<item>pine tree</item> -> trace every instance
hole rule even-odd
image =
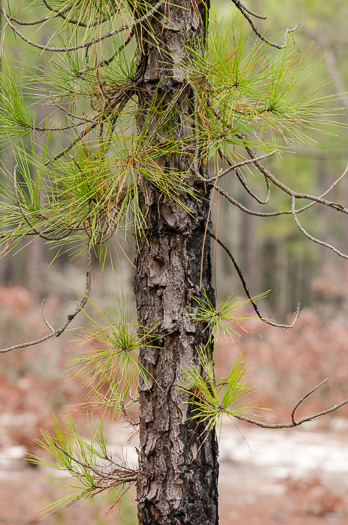
[[[103,322],[91,319],[93,326],[86,336],[99,340],[102,350],[76,359],[77,376],[89,376],[90,399],[129,420],[129,409],[139,404],[139,466],[135,472],[123,459],[109,456],[101,426],[90,443],[83,441],[71,419],[63,427],[56,421],[52,435],[44,430],[41,445],[52,453],[60,468],[72,474],[74,491],[53,507],[112,488],[122,490],[136,482],[139,524],[218,524],[218,451],[217,430],[223,414],[266,427],[291,427],[321,416],[322,412],[297,421],[293,411],[291,423],[269,425],[252,415],[256,408],[248,404],[250,389],[243,380],[245,364],[240,356],[226,378],[214,377],[214,339],[219,331],[233,331],[229,323],[238,321],[237,303],[231,295],[217,306],[212,281],[211,238],[227,252],[240,278],[249,301],[262,322],[286,328],[262,316],[232,253],[213,232],[211,213],[214,196],[219,195],[248,214],[262,216],[290,215],[303,235],[347,258],[337,249],[308,233],[299,222],[300,213],[318,203],[347,214],[348,208],[327,199],[328,192],[342,179],[347,170],[320,196],[298,193],[288,187],[264,166],[263,160],[282,153],[290,144],[306,141],[308,130],[326,127],[327,115],[313,89],[306,87],[309,54],[299,53],[291,38],[296,28],[286,30],[280,44],[267,39],[253,21],[263,18],[238,0],[231,0],[239,13],[227,34],[213,22],[207,2],[132,1],[43,0],[43,6],[34,3],[22,10],[0,8],[7,28],[40,53],[40,65],[27,67],[3,55],[0,103],[1,146],[12,151],[1,189],[2,242],[6,253],[14,249],[25,238],[41,238],[78,258],[86,257],[86,288],[80,301],[61,327],[53,328],[42,311],[48,335],[1,350],[7,352],[60,336],[90,300],[92,257],[103,265],[114,239],[134,240],[135,254],[134,289],[138,321],[132,327],[127,303],[112,304],[106,313],[96,307]],[[224,189],[224,178],[232,175],[259,204],[268,204],[271,184],[289,196],[287,210],[251,211]],[[35,88],[39,102],[51,108],[45,121],[39,123],[26,101]],[[255,194],[248,181],[252,169],[265,183],[266,199]],[[246,38],[246,22],[257,40]]]

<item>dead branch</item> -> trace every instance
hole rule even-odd
[[[242,211],[250,215],[262,217],[270,217],[282,215],[289,215],[293,213],[291,210],[283,210],[272,212],[258,212],[247,208],[238,201],[231,196],[228,192],[219,187],[214,185],[217,191],[222,195],[230,202],[237,207]],[[319,196],[319,199],[321,199],[327,195],[333,188],[337,186],[339,182],[343,179],[348,172],[348,165],[345,170],[330,186],[324,193]],[[296,215],[297,215],[317,204],[318,200],[317,199],[297,210],[295,210]],[[254,164],[257,165],[257,160]],[[261,168],[264,169],[264,168],[261,164]],[[207,181],[208,184],[211,181]]]
[[[261,160],[265,159],[274,155],[278,152],[278,149],[276,149],[271,152],[254,158],[248,159],[245,160],[235,164],[229,165],[229,167],[224,170],[220,170],[220,172],[216,176],[209,179],[209,183],[214,182],[239,167],[250,164],[255,164]]]
[[[308,422],[313,421],[323,416],[333,412],[337,410],[348,403],[348,398],[339,404],[335,405],[330,408],[305,417],[298,420],[295,419],[295,413],[299,406],[311,395],[328,381],[328,379],[326,379],[316,386],[301,398],[292,411],[291,416],[291,423],[283,423],[275,424],[267,423],[250,418],[246,416],[233,416],[242,421],[264,428],[272,429],[291,428],[296,427],[304,423]]]
[[[254,310],[261,321],[274,327],[290,329],[294,326],[298,318],[299,313],[300,309],[300,305],[299,303],[295,312],[293,321],[290,325],[276,323],[271,320],[267,319],[262,316],[256,303],[252,297],[248,289],[246,281],[243,274],[232,253],[223,242],[212,233],[208,231],[209,236],[216,240],[216,241],[225,251],[231,260],[236,270],[242,284],[244,290]]]
[[[8,18],[12,21],[19,25],[26,26],[31,26],[41,24],[53,19],[54,18],[58,16],[63,15],[67,12],[72,9],[72,5],[64,8],[60,11],[59,10],[55,10],[56,15],[49,15],[43,18],[37,20],[31,21],[23,21],[15,18],[8,14]]]
[[[18,349],[36,345],[41,343],[53,337],[58,337],[65,331],[68,326],[73,320],[83,309],[86,305],[90,294],[91,286],[91,278],[92,256],[92,246],[90,245],[87,252],[87,262],[85,275],[86,277],[86,281],[84,295],[80,302],[72,313],[68,315],[66,320],[63,325],[59,328],[54,330],[53,328],[47,320],[43,310],[44,304],[42,306],[42,311],[43,317],[45,324],[51,329],[50,333],[45,336],[29,342],[21,343],[2,349],[0,349],[0,353],[6,353]]]
[[[336,253],[336,254],[345,259],[348,259],[348,254],[346,254],[340,251],[332,245],[317,238],[308,233],[300,223],[295,210],[296,200],[294,196],[292,196],[292,212],[293,218],[299,230],[310,240],[315,243],[325,247]]]
[[[348,208],[347,208],[340,204],[332,201],[327,200],[320,196],[317,196],[306,193],[299,193],[292,190],[283,183],[278,180],[275,176],[260,163],[255,158],[255,165],[263,174],[269,178],[271,182],[285,193],[292,197],[296,199],[305,199],[310,201],[319,203],[346,214],[348,214]],[[344,171],[343,176],[345,176],[348,172],[348,162]]]
[[[265,37],[263,35],[256,27],[253,21],[249,15],[253,16],[260,19],[264,19],[268,18],[263,16],[255,13],[250,10],[239,0],[232,0],[232,1],[243,16],[247,20],[253,31],[258,37],[258,38],[272,47],[279,49],[285,49],[287,42],[287,38],[289,34],[294,32],[299,26],[299,23],[292,29],[287,28],[284,34],[283,45],[280,45],[272,42]]]
[[[225,160],[234,171],[237,178],[241,184],[250,196],[260,204],[264,205],[268,204],[270,196],[270,183],[268,177],[264,176],[265,181],[267,190],[266,198],[264,199],[259,198],[251,189],[240,172],[238,168],[233,168],[233,164],[231,160],[219,149],[219,154],[222,160]]]

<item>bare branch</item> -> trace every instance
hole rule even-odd
[[[284,423],[276,424],[267,423],[244,416],[234,416],[235,418],[260,427],[265,428],[271,429],[292,428],[300,425],[307,422],[313,421],[323,416],[333,412],[337,410],[348,403],[348,398],[339,404],[335,405],[328,409],[305,417],[298,420],[295,419],[295,413],[297,409],[303,402],[306,399],[328,381],[328,379],[326,379],[311,390],[304,396],[301,398],[294,408],[291,415],[292,422],[288,423]]]
[[[327,378],[324,380],[316,386],[301,398],[295,406],[292,411],[291,416],[292,421],[296,426],[295,413],[297,409],[304,401],[306,399],[313,393],[326,383],[328,382],[328,379]]]
[[[66,320],[60,328],[53,330],[51,326],[43,313],[43,317],[46,325],[51,328],[51,332],[45,336],[29,342],[21,343],[2,349],[0,349],[0,353],[6,353],[18,349],[36,345],[41,343],[53,337],[59,337],[66,329],[79,312],[81,312],[87,303],[91,288],[91,277],[92,255],[92,246],[90,245],[88,249],[87,255],[86,276],[86,282],[84,295],[80,302],[72,313],[68,315]]]
[[[54,329],[47,319],[44,312],[45,299],[43,299],[42,304],[42,309],[41,307],[42,312],[42,316],[46,325],[51,331],[52,332],[54,332]]]
[[[74,51],[87,48],[115,35],[126,30],[131,29],[135,26],[143,22],[150,17],[164,4],[166,0],[161,0],[160,2],[156,3],[156,5],[142,17],[134,21],[130,24],[124,25],[101,36],[86,42],[85,43],[70,47],[65,47],[59,48],[51,47],[47,45],[42,45],[32,41],[23,35],[12,23],[4,8],[0,8],[0,11],[3,15],[6,21],[9,26],[19,37],[30,45],[37,48],[45,51],[56,52],[62,52],[62,53]]]
[[[242,211],[250,215],[262,217],[270,217],[282,215],[289,215],[293,213],[291,210],[284,210],[272,212],[258,212],[247,208],[229,194],[223,189],[219,187],[214,185],[217,191],[222,195],[230,202],[237,207]],[[317,198],[308,204],[297,210],[295,210],[296,215],[297,215],[308,209],[313,206],[318,202],[322,203],[321,199],[327,195],[345,176],[348,172],[348,164],[345,170],[330,186],[324,193],[319,196],[319,202]],[[264,168],[262,164],[261,164],[256,161],[255,164],[260,171],[266,176],[264,172],[268,174],[271,173]],[[250,152],[254,155],[253,149],[249,148]],[[254,161],[256,157],[255,155]]]
[[[293,196],[297,199],[304,199],[319,203],[330,207],[338,211],[348,214],[348,209],[342,205],[333,201],[329,201],[323,198],[348,172],[348,162],[343,173],[325,193],[318,197],[310,194],[304,193],[299,193],[294,191],[289,188],[283,183],[278,180],[259,160],[256,156],[255,151],[249,146],[245,144],[245,148],[249,155],[254,161],[255,165],[264,176],[268,178],[280,189],[284,192],[291,196]],[[238,134],[237,137],[245,140],[247,137],[243,134]]]
[[[267,17],[263,17],[254,13],[245,7],[245,5],[239,0],[232,0],[232,1],[248,22],[254,32],[259,38],[261,40],[269,45],[278,49],[283,49],[286,47],[288,34],[292,33],[299,27],[299,23],[292,29],[287,28],[284,34],[283,46],[272,42],[262,35],[259,30],[255,26],[253,21],[249,15],[250,14],[255,17],[261,19]]]
[[[260,164],[262,172],[280,189],[292,197],[296,199],[304,199],[319,203],[346,214],[348,214],[348,208],[347,208],[340,204],[317,196],[305,193],[299,193],[292,190],[283,183],[278,180],[275,176],[264,167]],[[348,163],[345,169],[343,175],[344,177],[348,172]],[[260,169],[258,165],[257,161],[255,161],[255,165]]]
[[[19,25],[26,26],[31,26],[41,24],[47,22],[47,21],[57,17],[58,16],[63,15],[67,12],[72,9],[72,6],[67,6],[69,7],[66,7],[60,11],[59,10],[55,10],[56,15],[49,15],[43,18],[37,20],[26,22],[15,18],[8,14],[8,18],[12,21]]]
[[[272,217],[284,215],[291,215],[293,211],[289,210],[283,210],[272,212],[260,212],[253,210],[251,210],[232,197],[229,193],[219,186],[215,186],[216,191],[217,191],[222,195],[230,202],[237,207],[242,211],[250,215],[264,218],[268,217]],[[296,214],[301,213],[316,204],[316,202],[311,202],[305,206],[297,210],[296,209]]]
[[[291,214],[291,211],[286,210],[271,212],[259,212],[251,210],[232,197],[227,191],[222,188],[218,186],[214,186],[217,192],[224,196],[227,200],[237,207],[242,211],[248,214],[253,216],[264,217],[270,217],[282,215]],[[301,211],[299,210],[296,212],[298,213]],[[211,181],[207,181],[208,184]]]
[[[252,11],[244,5],[243,6],[244,11],[245,11],[254,17],[262,20],[266,20],[267,18],[267,16],[261,15],[256,13]]]
[[[260,312],[256,303],[252,297],[249,291],[243,274],[232,253],[223,242],[212,233],[208,231],[207,233],[223,248],[231,260],[237,272],[241,282],[244,290],[254,310],[261,321],[274,327],[290,329],[294,326],[297,320],[299,314],[300,308],[300,304],[298,304],[295,314],[293,322],[289,325],[276,323],[270,320],[263,317]]]
[[[296,210],[295,211],[296,200],[294,196],[292,196],[292,214],[295,222],[299,230],[310,240],[331,250],[341,257],[345,259],[348,259],[348,254],[345,254],[340,251],[329,243],[324,242],[308,233],[300,223],[297,217]]]
[[[132,396],[131,389],[129,391],[129,396],[131,400],[135,403],[138,403],[139,402],[139,398],[135,398]]]
[[[216,176],[209,179],[209,182],[213,182],[221,178],[233,170],[242,166],[250,164],[255,164],[259,161],[272,156],[276,154],[278,151],[278,149],[276,149],[271,152],[261,156],[249,159],[247,159],[238,163],[231,165],[227,168],[224,170],[220,171],[220,173]]]
[[[234,167],[235,171],[235,174],[237,178],[241,184],[250,196],[260,204],[264,205],[268,203],[269,202],[270,194],[270,184],[269,180],[265,175],[264,177],[267,189],[267,194],[265,199],[260,199],[251,189],[248,185],[238,169]],[[224,160],[232,167],[233,165],[232,161],[220,150],[219,153],[221,158]]]
[[[140,422],[137,422],[131,419],[128,414],[127,411],[126,407],[125,407],[124,403],[121,404],[121,408],[123,415],[124,418],[133,428],[139,426]]]

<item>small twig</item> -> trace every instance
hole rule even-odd
[[[238,419],[263,428],[273,429],[290,428],[296,427],[304,423],[312,421],[337,410],[344,405],[348,404],[348,398],[339,404],[335,405],[328,409],[297,420],[295,420],[295,412],[297,409],[303,402],[306,399],[312,394],[319,388],[329,380],[326,379],[311,390],[304,396],[300,400],[296,405],[293,410],[291,414],[292,423],[285,423],[275,424],[267,423],[250,418],[246,416],[242,416],[235,415],[234,417]]]
[[[299,193],[292,190],[283,183],[278,180],[259,160],[255,155],[254,151],[250,146],[245,146],[245,148],[253,160],[255,165],[263,175],[269,179],[275,185],[285,193],[286,193],[292,197],[293,196],[297,199],[304,199],[319,203],[325,205],[343,213],[348,214],[348,208],[346,208],[341,204],[326,200],[321,196],[317,196],[305,193]],[[348,162],[343,173],[339,178],[335,184],[345,176],[348,172]],[[238,138],[246,139],[245,135],[239,133]],[[327,194],[329,190],[327,190],[323,195]]]
[[[139,402],[139,398],[135,398],[132,396],[131,389],[129,391],[129,396],[131,400],[135,403],[138,403]]]
[[[271,152],[261,156],[249,159],[247,159],[238,163],[229,166],[229,167],[224,170],[220,171],[220,172],[217,176],[213,177],[209,180],[210,183],[215,181],[221,178],[233,170],[242,166],[250,164],[255,164],[259,161],[274,155],[278,152],[278,149],[276,149]]]
[[[316,386],[310,391],[301,398],[295,406],[292,411],[291,416],[292,421],[294,425],[296,425],[295,414],[295,413],[297,409],[304,401],[306,399],[313,393],[317,390],[329,380],[327,378],[324,380]]]
[[[246,182],[244,178],[240,172],[236,167],[235,169],[235,174],[237,178],[241,184],[250,196],[260,204],[265,205],[269,202],[270,194],[270,184],[269,180],[265,175],[264,177],[267,189],[267,194],[265,199],[260,199],[251,189]],[[220,150],[219,149],[219,154],[222,160],[226,160],[226,161],[232,168],[233,164],[232,161]]]
[[[42,316],[46,325],[51,331],[52,332],[54,332],[54,329],[47,319],[44,312],[44,307],[46,299],[43,299],[42,304],[42,309],[41,307],[42,312]]]
[[[244,5],[243,6],[244,11],[245,11],[254,17],[262,20],[266,20],[267,18],[267,16],[261,15],[256,13],[252,11]]]
[[[287,28],[284,34],[283,46],[272,42],[265,37],[260,32],[256,27],[253,21],[249,15],[250,14],[255,17],[262,19],[263,17],[252,12],[248,9],[245,6],[240,0],[231,0],[244,17],[247,20],[253,31],[258,37],[258,38],[272,47],[279,49],[283,49],[286,47],[287,39],[288,34],[292,33],[299,27],[298,23],[293,29]]]
[[[299,313],[300,309],[300,305],[299,303],[296,309],[293,322],[289,325],[276,323],[263,317],[260,312],[256,303],[255,302],[248,289],[246,281],[243,274],[232,253],[222,241],[212,233],[208,231],[208,233],[225,251],[231,260],[237,272],[241,282],[244,290],[254,310],[261,321],[274,327],[290,329],[294,326],[297,320]]]
[[[131,426],[136,427],[141,423],[133,421],[128,415],[126,408],[124,404],[124,403],[121,404],[121,408],[123,415],[124,418]]]
[[[67,12],[72,9],[72,6],[67,6],[69,7],[66,7],[60,11],[58,10],[54,10],[57,14],[53,16],[49,15],[43,18],[37,20],[26,22],[15,18],[10,15],[7,15],[9,19],[19,25],[26,26],[31,26],[41,24],[53,19]]]
[[[0,349],[0,353],[6,353],[18,349],[36,345],[41,343],[53,337],[58,337],[65,331],[68,326],[77,315],[84,308],[87,303],[91,288],[91,277],[92,255],[92,246],[89,246],[87,254],[86,277],[86,283],[84,295],[82,299],[75,309],[73,313],[68,315],[66,320],[62,326],[56,330],[52,330],[52,328],[43,314],[45,324],[51,329],[51,332],[45,336],[29,342],[21,343],[2,349]]]
[[[330,244],[323,241],[315,237],[308,233],[300,223],[295,210],[296,200],[294,196],[292,196],[292,212],[293,218],[299,230],[310,240],[315,243],[325,247],[331,250],[341,257],[345,259],[348,259],[348,255],[340,251],[336,248]]]

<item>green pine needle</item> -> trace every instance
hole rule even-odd
[[[199,361],[199,366],[195,367],[181,369],[181,376],[183,386],[178,388],[190,396],[188,402],[191,408],[191,419],[196,420],[205,425],[205,430],[210,431],[216,427],[221,428],[221,420],[223,415],[231,417],[243,415],[255,415],[254,410],[261,410],[257,405],[253,405],[248,402],[248,397],[256,391],[248,385],[244,378],[247,367],[246,362],[240,354],[232,367],[228,376],[224,377],[215,377],[213,358],[209,354],[208,347],[197,349]]]

